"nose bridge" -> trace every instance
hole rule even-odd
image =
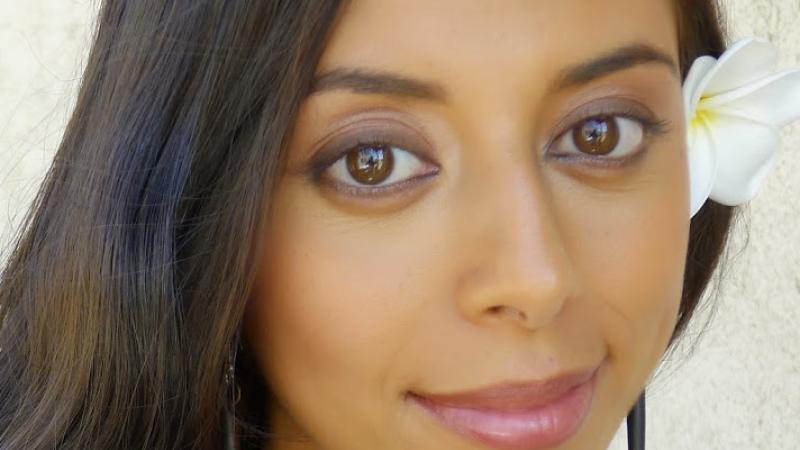
[[[553,265],[561,247],[555,223],[554,213],[548,199],[546,187],[540,176],[528,167],[520,167],[514,164],[515,168],[510,168],[506,176],[495,184],[496,192],[489,191],[492,196],[496,211],[492,218],[488,232],[489,238],[497,240],[496,252],[498,268],[507,265],[506,270],[545,269]],[[496,231],[492,232],[491,227],[496,227]]]
[[[535,329],[544,326],[555,318],[570,295],[573,281],[568,255],[558,225],[558,218],[546,183],[536,165],[535,153],[523,149],[530,146],[519,146],[520,139],[516,139],[514,151],[490,152],[483,165],[480,185],[474,192],[473,200],[467,207],[474,212],[474,221],[471,227],[475,234],[469,238],[477,256],[464,272],[463,289],[459,294],[460,309],[470,320],[481,322],[513,321],[517,325],[530,329]],[[495,146],[503,139],[495,139]]]

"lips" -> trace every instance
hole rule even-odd
[[[544,450],[561,443],[577,432],[590,409],[599,366],[592,369],[569,372],[554,378],[543,380],[504,382],[475,390],[450,393],[409,392],[408,397],[444,427],[464,436],[499,450]]]
[[[411,394],[425,400],[442,406],[509,412],[526,410],[547,404],[562,396],[571,389],[588,381],[592,376],[596,368],[588,370],[575,371],[542,381],[532,381],[506,382],[471,391],[467,391],[448,394],[416,393]]]

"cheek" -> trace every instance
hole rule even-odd
[[[651,172],[644,175],[624,193],[606,193],[573,199],[566,223],[570,231],[567,242],[585,287],[587,323],[595,323],[608,342],[610,357],[618,361],[618,369],[625,371],[627,377],[646,377],[663,354],[676,322],[681,296],[689,229],[687,180],[679,144],[668,154],[662,148],[662,156],[651,165]]]
[[[397,393],[390,384],[398,350],[413,332],[413,300],[421,297],[416,294],[424,255],[412,253],[418,246],[403,245],[403,230],[394,225],[362,227],[340,216],[307,214],[303,211],[325,211],[313,206],[320,200],[304,196],[292,199],[287,196],[276,201],[273,215],[280,218],[269,232],[262,265],[246,315],[247,339],[255,349],[262,371],[287,408],[309,421],[303,427],[317,436],[339,432],[323,428],[335,422],[329,418],[341,416],[340,405],[348,405],[347,422],[355,429],[370,429],[387,414],[378,405],[389,403]],[[307,207],[301,209],[282,206],[302,204]],[[355,425],[360,421],[374,421],[369,424]]]
[[[609,319],[606,323],[622,347],[636,342],[658,344],[663,343],[672,331],[680,301],[685,260],[688,227],[670,221],[674,216],[657,209],[648,216],[626,224],[619,224],[615,231],[594,242],[590,248],[597,264],[589,279],[589,285],[603,286],[602,305],[608,308]]]
[[[402,276],[405,265],[401,254],[393,254],[392,249],[375,245],[375,238],[363,236],[371,246],[357,245],[361,241],[348,235],[332,235],[320,230],[298,231],[298,236],[286,235],[281,239],[293,245],[277,245],[268,255],[272,263],[271,269],[259,282],[259,314],[265,329],[261,332],[276,352],[302,350],[291,357],[309,365],[308,369],[346,371],[369,373],[371,366],[380,367],[382,348],[398,326],[398,293],[404,291]]]

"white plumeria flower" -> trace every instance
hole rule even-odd
[[[691,198],[690,205],[690,216],[694,216],[708,198],[725,205],[735,206],[752,199],[772,166],[780,146],[780,128],[800,118],[800,69],[774,71],[778,55],[777,48],[765,40],[749,37],[733,43],[718,59],[710,56],[701,56],[694,61],[683,84],[683,91],[687,129],[687,144]]]

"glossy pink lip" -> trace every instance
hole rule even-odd
[[[503,383],[474,391],[446,394],[409,393],[409,398],[422,407],[449,428],[461,434],[496,448],[506,450],[534,450],[545,449],[564,441],[576,432],[588,412],[592,400],[597,368],[587,371],[573,372],[541,382],[517,382]]]

